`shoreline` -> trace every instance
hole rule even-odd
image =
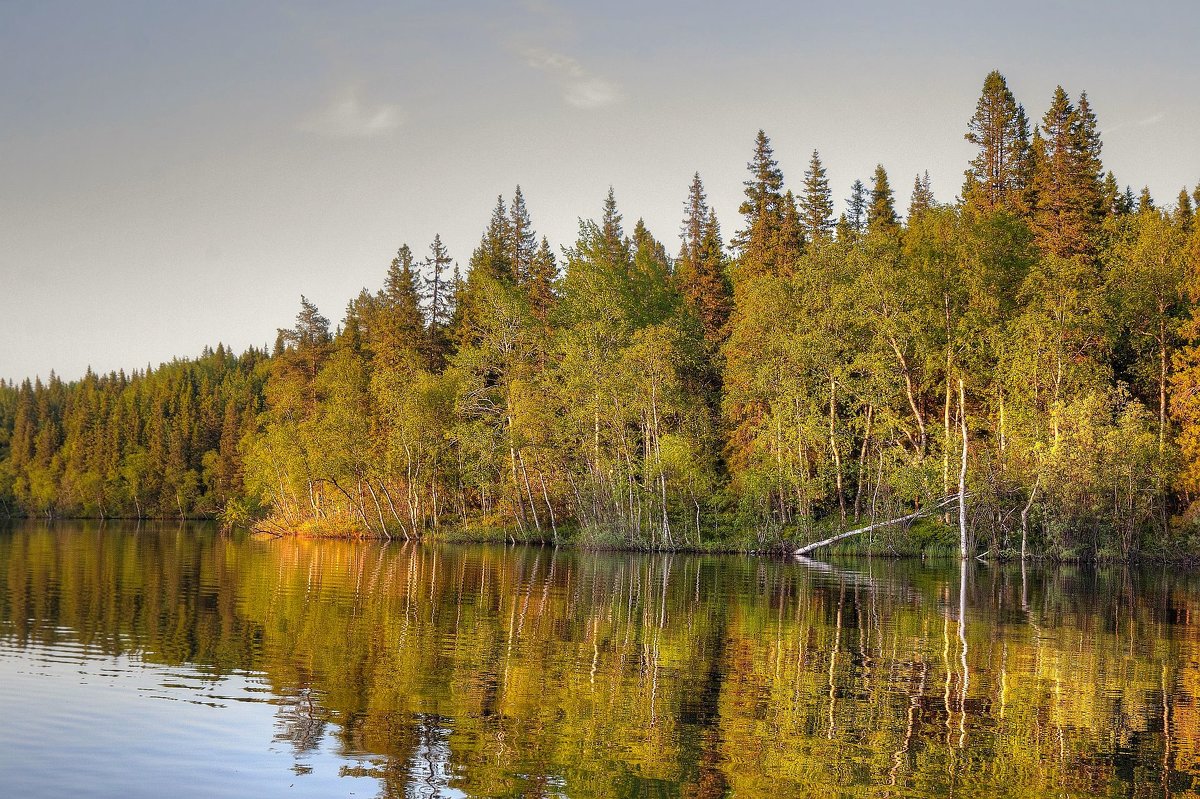
[[[817,553],[798,555],[795,550],[802,542],[781,540],[765,546],[742,546],[725,540],[711,545],[658,546],[629,542],[580,540],[578,529],[570,529],[556,541],[549,537],[525,537],[515,528],[478,527],[459,527],[415,537],[385,537],[344,529],[333,532],[315,532],[277,524],[264,525],[263,520],[249,525],[224,525],[213,516],[165,517],[91,516],[0,516],[0,526],[24,523],[56,524],[75,521],[96,523],[201,524],[214,526],[223,535],[237,529],[259,540],[294,539],[316,541],[322,540],[405,545],[422,544],[537,546],[582,552],[648,554],[729,555],[820,561],[833,557],[874,558],[899,561],[923,560],[960,560],[957,552],[937,540],[902,542],[914,547],[899,550],[889,545],[885,548],[831,546]],[[1107,566],[1174,565],[1200,569],[1200,555],[1192,552],[1138,552],[1127,556],[1092,553],[1067,555],[1054,553],[1029,554],[1025,560],[1030,563]],[[1022,558],[1014,552],[995,555],[984,552],[974,554],[968,559],[989,565],[1020,563]],[[944,533],[957,532],[946,526]]]

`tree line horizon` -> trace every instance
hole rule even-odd
[[[813,540],[817,533],[909,514],[958,491],[959,462],[966,464],[972,551],[999,556],[1021,552],[1065,557],[1200,553],[1200,185],[1159,206],[1146,188],[1137,195],[1103,167],[1098,120],[1084,91],[1074,100],[1059,86],[1034,127],[998,71],[988,74],[965,137],[978,148],[954,203],[937,203],[927,172],[916,176],[903,219],[884,166],[851,185],[845,211],[835,219],[833,193],[816,150],[797,190],[787,186],[765,131],[755,138],[737,230],[727,239],[697,173],[687,190],[677,256],[638,219],[629,234],[611,188],[599,219],[581,219],[577,240],[557,253],[536,233],[520,189],[499,200],[464,275],[436,235],[424,259],[402,244],[377,291],[361,290],[336,326],[304,297],[293,327],[281,329],[272,351],[212,349],[144,371],[0,384],[0,515],[211,517],[281,532],[408,539],[464,527],[520,539],[641,548],[766,548]],[[887,552],[914,546],[902,530],[882,537]],[[936,523],[922,546],[946,538]]]

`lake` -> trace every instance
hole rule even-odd
[[[1177,569],[1015,565],[945,562],[842,560],[829,564],[760,558],[579,552],[540,547],[414,545],[302,540],[256,540],[203,525],[63,522],[0,526],[0,797],[525,796],[613,797],[828,796],[1184,796],[1200,791],[1200,579]]]

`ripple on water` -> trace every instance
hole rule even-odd
[[[1116,574],[1065,568],[975,567],[960,581],[957,563],[797,562],[766,559],[573,553],[548,548],[393,546],[329,541],[250,542],[202,528],[83,531],[32,525],[0,533],[0,758],[0,796],[56,796],[439,795],[1036,795],[1149,794],[1194,791],[1200,771],[1200,638],[1190,620],[1200,617],[1200,588],[1190,575]]]

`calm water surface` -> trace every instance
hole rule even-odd
[[[0,797],[528,796],[1196,796],[1200,785],[1200,579],[1178,571],[969,566],[963,582],[957,564],[845,562],[829,565],[740,558],[573,553],[541,548],[428,546],[258,540],[217,534],[211,527],[64,524],[0,527]]]

